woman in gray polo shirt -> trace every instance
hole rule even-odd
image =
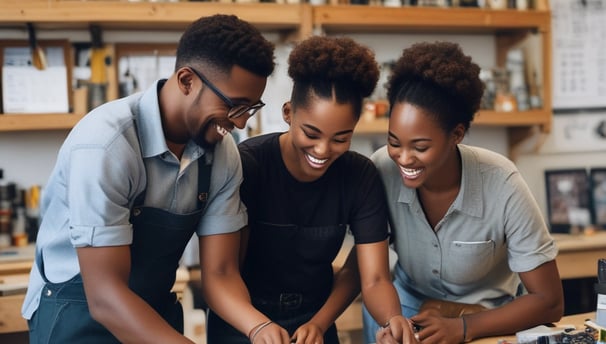
[[[396,64],[388,84],[388,95],[391,106],[388,143],[373,154],[372,159],[381,174],[387,194],[393,243],[398,256],[395,272],[395,284],[400,296],[403,314],[421,328],[417,334],[422,343],[459,343],[486,336],[511,333],[543,323],[558,321],[563,313],[563,293],[555,260],[557,249],[549,233],[538,207],[522,177],[512,162],[499,154],[480,148],[461,144],[480,103],[484,88],[479,76],[480,68],[453,42],[418,43],[405,50]],[[446,316],[436,308],[421,307],[428,299],[473,304],[482,311],[470,314],[459,311],[455,314]],[[379,327],[366,316],[365,321],[367,340],[371,341]]]

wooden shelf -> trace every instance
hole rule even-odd
[[[536,125],[543,126],[549,126],[551,122],[551,115],[543,110],[535,110],[519,112],[499,112],[482,110],[476,114],[472,125],[477,126],[491,126],[514,127],[523,127]],[[387,133],[388,127],[388,118],[383,117],[372,120],[361,119],[355,129],[355,133],[360,134],[378,134]]]
[[[337,5],[335,6],[318,6],[313,8],[313,14],[314,28],[330,32],[334,31],[343,32],[357,31],[362,32],[390,31],[405,32],[440,32],[444,33],[457,32],[495,32],[528,30],[542,32],[549,31],[551,18],[549,10],[494,10],[475,8],[406,7],[395,8],[378,6]]]
[[[139,2],[95,1],[18,0],[0,0],[0,27],[24,27],[25,22],[35,22],[37,28],[48,29],[61,29],[77,27],[86,28],[91,22],[100,25],[103,29],[176,30],[183,30],[188,24],[202,16],[219,13],[233,14],[249,22],[263,30],[297,30],[304,21],[303,17],[304,5],[287,5],[271,3],[239,4],[208,2]]]
[[[391,7],[360,5],[338,5],[312,6],[308,4],[292,4],[259,3],[243,4],[208,2],[145,2],[53,0],[0,0],[0,28],[25,28],[25,22],[32,22],[39,29],[45,30],[79,28],[86,29],[92,22],[104,29],[149,30],[183,30],[190,23],[201,16],[219,13],[234,14],[263,30],[277,31],[296,39],[309,36],[313,33],[339,34],[352,32],[373,33],[378,32],[417,33],[422,32],[446,34],[453,33],[479,33],[496,35],[496,46],[487,48],[497,50],[495,65],[503,66],[508,51],[526,39],[531,32],[541,34],[541,65],[544,109],[524,112],[501,113],[493,111],[481,111],[476,117],[473,125],[514,127],[539,127],[542,132],[550,132],[552,119],[551,98],[551,17],[548,0],[535,0],[536,10],[495,10],[475,8],[401,7],[395,8]],[[45,115],[0,115],[0,131],[48,130],[69,129],[83,116],[65,114],[49,114]],[[386,131],[387,125],[386,119],[368,122],[362,119],[356,128],[356,133],[381,133]]]
[[[0,132],[29,131],[58,130],[69,130],[84,116],[77,114],[0,114]]]

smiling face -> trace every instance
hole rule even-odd
[[[281,136],[280,141],[282,155],[287,168],[294,178],[300,181],[307,182],[320,178],[334,161],[349,150],[353,133],[357,121],[352,104],[339,104],[330,99],[313,98],[306,107],[298,107],[294,113],[290,102],[285,104],[283,108],[283,115],[286,122],[290,124],[290,128],[288,132]]]
[[[243,129],[251,115],[246,113],[236,118],[228,118],[227,114],[231,107],[217,92],[221,93],[235,105],[252,105],[258,103],[266,85],[266,78],[252,73],[238,66],[234,66],[230,74],[222,78],[206,76],[207,80],[213,84],[214,90],[192,71],[189,71],[192,84],[191,100],[185,109],[184,120],[187,136],[203,147],[212,147],[235,127]]]
[[[459,174],[459,169],[458,155],[456,146],[464,139],[465,130],[463,125],[458,125],[450,133],[445,131],[433,117],[423,109],[406,102],[399,102],[394,105],[389,122],[388,152],[390,157],[398,166],[404,185],[411,188],[438,186],[451,182],[456,179]]]

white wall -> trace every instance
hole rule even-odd
[[[34,184],[44,185],[53,167],[57,152],[68,131],[52,131],[50,132],[31,132],[9,133],[0,132],[0,168],[5,169],[5,178],[9,181],[14,181],[24,188]],[[494,41],[493,37],[488,35],[433,35],[377,34],[357,34],[350,36],[374,49],[380,62],[395,59],[400,55],[402,49],[417,41],[449,40],[459,42],[466,53],[470,54],[481,67],[492,67],[495,60]],[[606,166],[606,151],[602,151],[587,153],[556,153],[530,152],[524,154],[516,161],[523,175],[529,183],[535,196],[545,210],[543,170],[547,168],[582,167],[601,163]],[[281,104],[289,98],[291,86],[287,73],[286,59],[291,48],[289,44],[279,43],[276,48],[277,67],[269,82],[263,98],[267,105],[262,114],[263,131],[273,131],[286,129],[281,117]],[[507,153],[507,137],[505,128],[472,127],[464,143],[482,146],[503,154]],[[176,32],[140,33],[125,32],[104,32],[105,42],[175,42],[180,35]],[[367,155],[377,147],[386,143],[386,135],[357,135],[351,148]],[[49,39],[70,37],[71,41],[87,41],[89,37],[87,32],[51,32],[39,33],[39,39]],[[24,31],[7,32],[11,38],[27,39]],[[277,42],[278,36],[274,34],[266,34],[269,39]]]

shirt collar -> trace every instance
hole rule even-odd
[[[471,216],[480,217],[483,212],[483,205],[484,203],[482,198],[483,180],[480,168],[480,163],[477,156],[471,148],[463,144],[459,144],[458,147],[460,153],[462,164],[462,174],[461,189],[453,207],[461,212],[469,214]]]
[[[157,81],[145,91],[144,91],[139,100],[137,119],[137,128],[140,141],[142,154],[143,158],[158,156],[169,151],[164,134],[161,117],[159,101],[159,91],[164,85],[167,79],[162,79]],[[203,155],[205,150],[190,140],[187,145],[186,150],[188,155],[194,160]]]

